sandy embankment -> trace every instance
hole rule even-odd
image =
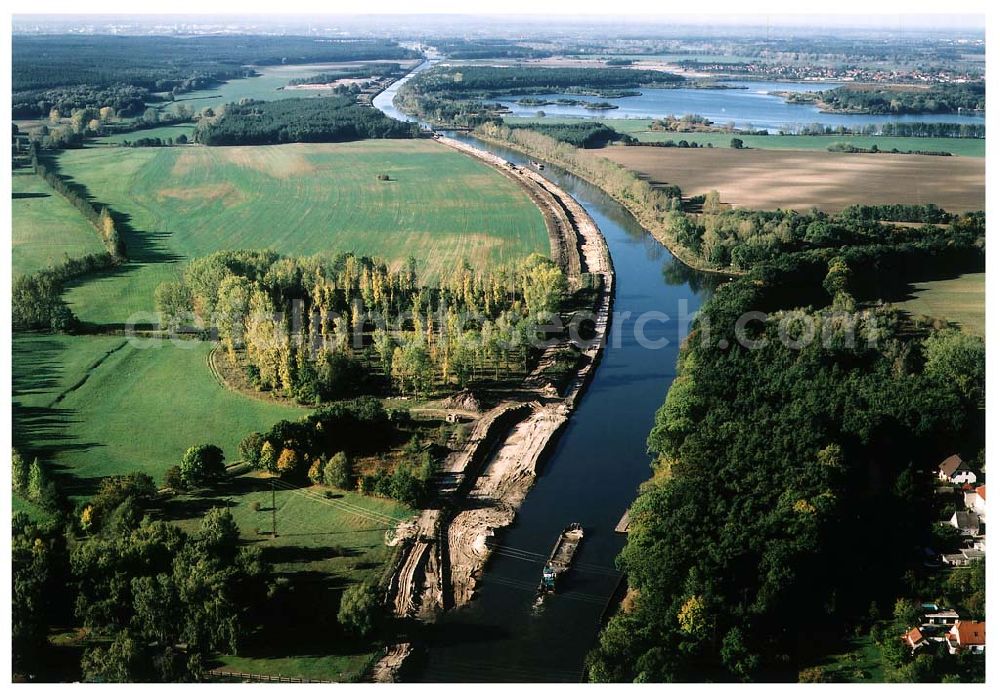
[[[478,158],[520,183],[544,213],[550,237],[552,255],[565,271],[572,287],[578,287],[584,272],[602,277],[602,291],[593,310],[596,338],[584,349],[586,359],[563,395],[558,395],[541,375],[548,358],[544,353],[535,371],[525,381],[522,392],[480,417],[464,448],[448,457],[443,469],[441,491],[450,509],[424,511],[410,533],[416,538],[391,585],[396,591],[390,601],[397,616],[429,616],[471,600],[491,551],[488,544],[496,531],[512,523],[517,509],[532,486],[540,460],[570,416],[599,361],[609,323],[614,277],[608,248],[595,222],[571,196],[537,173],[466,144],[443,137],[440,142]],[[563,345],[549,346],[547,353],[558,351]]]

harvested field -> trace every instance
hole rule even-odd
[[[755,209],[787,208],[805,210],[814,207],[827,212],[836,212],[851,204],[935,204],[955,212],[983,209],[985,202],[985,159],[904,155],[782,151],[778,150],[686,149],[642,147],[614,147],[592,153],[612,160],[640,173],[656,183],[678,184],[686,197],[718,189],[724,203]]]

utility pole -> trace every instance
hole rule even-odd
[[[276,517],[276,508],[275,485],[274,477],[272,474],[271,479],[272,505],[272,538],[277,538]]]

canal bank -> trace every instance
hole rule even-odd
[[[492,552],[473,601],[445,613],[419,631],[421,648],[407,678],[428,682],[576,682],[584,679],[585,654],[595,645],[606,608],[621,579],[614,562],[626,539],[613,529],[650,473],[645,440],[674,376],[678,349],[694,315],[716,281],[678,263],[624,208],[592,184],[550,165],[540,174],[571,195],[602,231],[616,272],[611,328],[605,352],[590,384],[542,465],[512,524],[491,540]],[[558,536],[571,521],[581,523],[587,533],[560,592],[536,607],[536,592],[544,562]],[[453,137],[522,167],[530,165],[526,157],[513,150],[457,134]],[[374,100],[388,115],[410,119],[390,105],[398,83]]]

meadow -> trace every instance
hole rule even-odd
[[[476,267],[519,259],[533,252],[548,252],[548,237],[541,213],[515,183],[471,158],[428,140],[396,140],[349,143],[249,147],[91,148],[66,152],[58,159],[61,172],[86,187],[91,196],[128,218],[123,232],[132,262],[118,273],[79,282],[67,292],[67,300],[80,319],[94,323],[124,323],[133,313],[153,310],[153,291],[160,282],[177,277],[185,261],[222,249],[271,248],[288,255],[343,251],[378,256],[396,264],[414,255],[421,277],[432,281],[465,258]]]
[[[267,101],[292,97],[321,96],[331,96],[332,89],[284,89],[292,79],[311,77],[316,74],[336,72],[340,68],[355,66],[359,63],[343,62],[314,64],[262,66],[256,67],[259,76],[232,80],[206,90],[197,90],[180,95],[174,100],[163,105],[152,104],[169,112],[175,111],[177,106],[183,104],[197,112],[205,108],[217,109],[225,104],[238,102],[244,99]],[[420,61],[392,60],[383,62],[398,63],[403,66],[414,65]],[[359,61],[363,63],[371,63],[380,61]]]
[[[386,533],[394,523],[412,516],[413,511],[396,501],[334,490],[327,499],[321,486],[304,489],[277,488],[275,496],[278,537],[271,537],[272,517],[270,479],[252,474],[230,479],[209,497],[181,496],[172,500],[165,512],[190,532],[198,529],[202,513],[210,507],[227,507],[239,527],[243,543],[259,547],[265,559],[273,564],[275,572],[285,579],[290,599],[283,605],[284,621],[276,622],[270,635],[247,646],[240,656],[218,656],[219,669],[343,682],[351,679],[366,667],[378,646],[375,642],[348,638],[335,628],[341,590],[354,583],[377,579],[393,550],[385,544]]]
[[[985,202],[985,159],[882,154],[860,154],[771,150],[737,150],[728,148],[692,149],[615,146],[587,153],[617,162],[654,182],[675,184],[688,196],[719,190],[722,202],[753,209],[785,208],[806,211],[813,207],[826,212],[836,212],[851,204],[936,204],[949,211],[960,212],[983,209]]]
[[[109,145],[118,145],[126,141],[131,142],[144,138],[159,138],[163,140],[170,138],[176,138],[182,134],[191,139],[194,133],[194,125],[190,123],[176,123],[135,131],[120,133],[99,137],[93,140],[94,144]]]
[[[25,171],[14,171],[12,175],[12,267],[14,275],[28,274],[59,263],[67,257],[78,257],[93,253],[101,253],[104,249],[94,228],[67,200],[51,189],[46,182],[36,175]]]
[[[875,145],[882,150],[950,152],[953,156],[985,157],[985,139],[965,138],[939,138],[845,135],[734,135],[726,133],[679,133],[649,130],[651,119],[626,119],[600,118],[600,122],[618,131],[632,136],[643,142],[657,142],[686,140],[701,145],[711,145],[716,148],[729,148],[732,137],[739,137],[747,148],[789,150],[825,150],[832,145],[849,145],[866,148]],[[579,123],[582,119],[547,117],[543,118],[505,117],[504,121],[509,125],[532,123]]]
[[[962,329],[972,334],[985,338],[985,297],[986,286],[985,273],[968,273],[955,278],[918,283],[912,285],[909,298],[894,305],[916,316],[924,316],[942,319],[958,324]]]
[[[194,341],[182,344],[154,340],[144,349],[119,336],[16,335],[12,345],[14,445],[27,445],[60,476],[61,489],[71,496],[91,495],[100,477],[143,470],[160,483],[166,470],[179,462],[184,451],[194,444],[211,443],[221,447],[229,461],[238,459],[238,442],[249,432],[266,429],[281,418],[296,419],[306,414],[307,410],[258,400],[227,390],[213,378],[205,362],[211,345]]]

